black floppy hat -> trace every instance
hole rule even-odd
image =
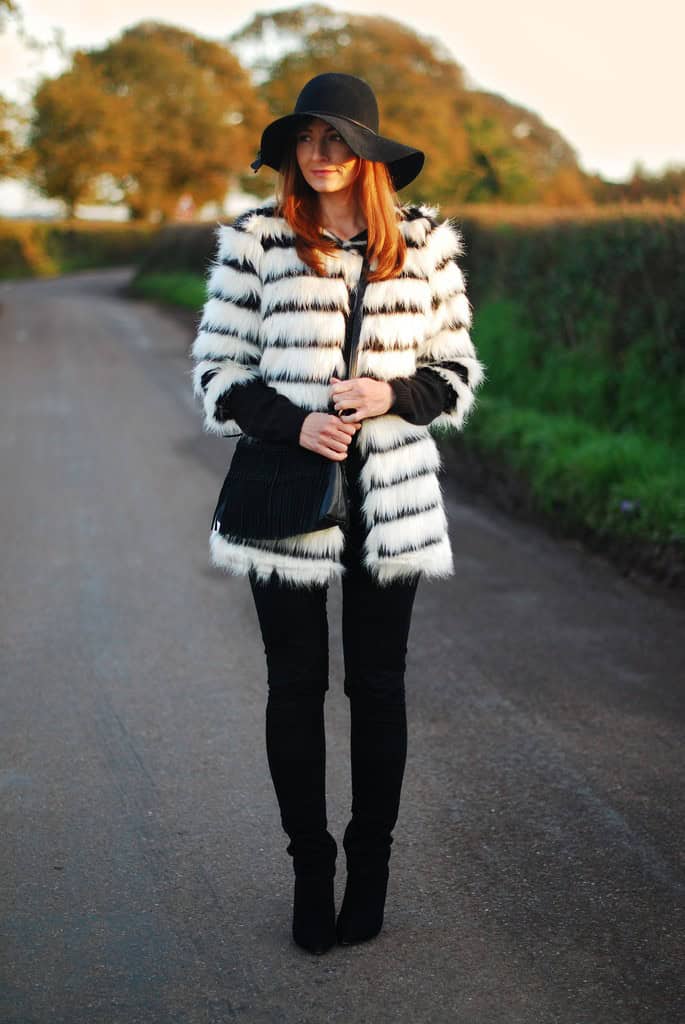
[[[260,152],[251,166],[256,173],[263,164],[280,171],[285,148],[298,120],[309,117],[318,117],[332,125],[356,155],[371,161],[384,162],[388,167],[396,190],[403,188],[417,177],[423,166],[425,158],[424,152],[378,135],[379,119],[378,105],[373,90],[365,81],[352,75],[337,73],[324,73],[313,78],[304,86],[297,99],[293,113],[277,119],[267,126],[262,135]]]

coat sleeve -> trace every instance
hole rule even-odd
[[[260,378],[259,365],[261,354],[259,340],[261,313],[261,262],[263,250],[259,239],[245,229],[249,216],[245,215],[231,226],[221,225],[218,230],[218,246],[216,255],[210,267],[207,285],[207,295],[198,332],[191,349],[193,393],[204,405],[204,430],[220,435],[240,434],[240,427],[226,412],[228,394],[235,387]]]
[[[472,321],[472,310],[466,294],[464,277],[457,260],[463,253],[462,234],[447,220],[438,224],[431,234],[428,249],[429,282],[432,296],[432,315],[428,332],[417,353],[417,368],[426,367],[439,374],[448,386],[447,400],[443,411],[431,421],[431,425],[461,431],[476,401],[476,392],[486,378],[486,368],[479,360],[469,333]]]

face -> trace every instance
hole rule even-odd
[[[347,189],[351,186],[357,175],[359,160],[335,129],[328,123],[315,117],[299,129],[296,135],[296,155],[299,167],[306,182],[318,193],[332,193]]]

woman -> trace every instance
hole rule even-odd
[[[372,89],[358,77],[325,73],[307,83],[292,113],[267,126],[254,170],[264,163],[281,172],[279,199],[222,227],[201,324],[192,352],[194,390],[204,404],[206,430],[223,435],[241,434],[300,446],[345,465],[350,495],[350,524],[270,541],[229,534],[215,520],[210,538],[212,563],[228,571],[249,576],[269,667],[266,718],[267,757],[294,866],[295,884],[292,930],[296,944],[314,953],[373,938],[382,928],[393,830],[398,814],[407,747],[404,671],[412,608],[419,579],[450,575],[452,556],[438,477],[439,457],[429,424],[461,429],[485,374],[468,335],[471,313],[457,259],[462,250],[458,232],[426,207],[400,206],[394,194],[420,174],[424,153],[378,135],[378,108]],[[343,838],[347,869],[344,899],[336,921],[333,883],[338,845],[326,827],[324,701],[328,683],[327,584],[341,577],[343,594],[344,689],[351,706],[352,815]],[[348,381],[345,359],[351,330],[358,333],[358,373]]]

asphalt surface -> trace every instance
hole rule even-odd
[[[206,535],[233,443],[204,434],[190,388],[187,329],[168,313],[119,297],[125,270],[0,285],[1,619],[2,624],[0,909],[2,921],[1,1024],[258,1024],[424,1024],[669,1024],[685,1020],[683,977],[683,723],[685,676],[683,605],[665,592],[626,580],[600,559],[462,495],[455,477],[445,482],[457,569],[452,579],[419,586],[407,677],[410,747],[383,934],[372,943],[310,958],[290,942],[292,876],[263,747],[264,664],[247,582],[210,568]],[[349,810],[348,711],[342,688],[339,587],[330,591],[332,675],[327,703],[329,822],[340,841]]]

